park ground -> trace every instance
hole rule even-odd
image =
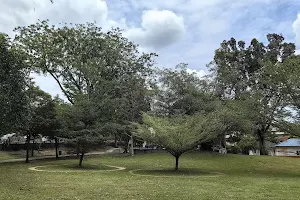
[[[150,153],[133,156],[112,155],[93,157],[89,157],[83,161],[84,169],[76,169],[77,160],[44,161],[33,161],[29,164],[21,163],[0,163],[0,199],[20,199],[24,200],[31,199],[57,200],[78,199],[161,199],[230,199],[300,199],[300,159],[295,158],[262,156],[229,155],[222,155],[193,153],[183,155],[180,159],[180,170],[175,173],[171,170],[174,164],[174,158],[166,153]],[[115,168],[110,166],[116,166],[126,168],[125,170],[113,171],[106,171]]]
[[[17,151],[0,151],[0,164],[1,162],[1,161],[5,161],[15,159],[25,159],[26,155],[26,150],[21,150]],[[51,156],[51,157],[55,156],[55,149],[48,149],[44,150],[39,150],[41,151],[34,150],[34,156],[32,157],[31,154],[31,149],[30,152],[30,158],[32,158],[46,157]],[[108,146],[108,147],[97,149],[89,153],[93,153],[106,152],[107,150],[114,149],[113,147]],[[62,155],[66,155],[70,154],[69,150],[65,148],[60,148],[59,151],[61,151]],[[74,152],[73,150],[72,153]]]

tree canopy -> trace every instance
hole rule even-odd
[[[15,45],[27,56],[29,64],[38,72],[51,75],[58,84],[66,97],[73,104],[77,95],[87,95],[88,99],[96,95],[121,95],[119,93],[131,80],[137,82],[149,73],[149,67],[153,65],[153,61],[152,57],[156,54],[138,54],[137,46],[123,37],[120,29],[112,29],[107,32],[103,32],[101,28],[92,23],[82,24],[64,24],[59,27],[53,25],[49,25],[48,21],[41,21],[26,27],[19,27],[15,29],[17,34],[15,38]],[[112,87],[106,92],[103,87],[108,85]]]
[[[265,139],[270,132],[270,128],[275,127],[279,127],[278,123],[290,114],[284,109],[291,104],[291,86],[296,82],[292,83],[288,77],[292,73],[288,60],[294,56],[295,46],[293,43],[286,43],[283,36],[275,34],[267,34],[268,45],[265,45],[253,39],[247,48],[244,41],[237,42],[233,37],[228,41],[222,42],[220,48],[216,50],[214,60],[210,65],[211,70],[215,76],[217,94],[221,100],[225,102],[232,99],[243,101],[249,101],[244,111],[249,113],[249,119],[253,121],[254,133],[259,141],[260,145],[261,154],[266,154],[265,145]],[[249,104],[252,107],[249,109]]]
[[[10,39],[5,35],[0,33],[0,105],[1,109],[0,116],[0,134],[6,134],[12,131],[19,131],[24,124],[24,116],[26,116],[28,99],[27,100],[25,92],[27,85],[29,79],[27,67],[24,62],[23,58],[19,55],[17,51],[11,47]]]
[[[210,111],[214,109],[214,103],[215,97],[209,84],[205,79],[201,79],[194,73],[188,73],[188,64],[181,63],[176,66],[175,69],[166,69],[158,70],[157,75],[158,79],[157,83],[156,92],[154,96],[153,109],[152,107],[153,112],[163,115],[171,115],[182,114],[191,115],[202,112],[206,112]]]
[[[17,34],[14,41],[15,47],[27,57],[27,62],[36,72],[51,75],[58,84],[64,94],[71,104],[66,108],[71,110],[67,112],[72,125],[65,128],[68,131],[75,131],[74,128],[79,126],[82,133],[82,137],[87,134],[91,136],[95,129],[102,130],[101,126],[105,127],[107,123],[116,124],[115,128],[119,130],[118,125],[127,126],[132,122],[141,121],[141,112],[146,111],[150,109],[150,101],[148,93],[148,78],[152,72],[153,58],[157,55],[152,53],[148,54],[140,53],[137,46],[122,35],[121,29],[112,29],[107,32],[103,32],[101,28],[92,23],[80,24],[64,24],[58,27],[49,25],[49,21],[41,21],[27,27],[19,27],[15,30]]]
[[[201,115],[189,116],[185,115],[181,116],[161,117],[163,116],[158,117],[145,114],[143,116],[143,124],[137,125],[136,134],[138,136],[149,142],[164,148],[171,154],[176,158],[175,170],[179,169],[178,168],[178,161],[180,156],[187,151],[192,150],[195,146],[199,145],[204,142],[208,141],[215,138],[218,134],[218,129],[222,126],[219,121],[215,119],[213,114],[208,116]]]

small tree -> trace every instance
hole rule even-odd
[[[26,162],[30,161],[29,160],[29,149],[30,141],[33,140],[32,149],[32,155],[33,157],[34,145],[34,140],[41,135],[53,137],[56,135],[58,130],[60,126],[60,123],[57,118],[55,107],[55,103],[52,98],[51,95],[45,92],[38,87],[32,83],[26,91],[29,102],[28,109],[29,110],[28,115],[26,119],[26,128],[27,126],[26,135],[27,138],[26,143],[26,147],[27,151],[26,156]]]
[[[61,136],[69,140],[72,147],[76,148],[78,156],[80,154],[79,166],[82,167],[82,162],[85,154],[89,151],[97,144],[103,141],[101,131],[97,125],[100,120],[101,116],[99,110],[99,108],[95,102],[83,99],[78,98],[74,105],[70,104],[63,104],[59,105],[58,112],[58,116],[62,123]]]
[[[178,170],[179,161],[179,157],[184,153],[192,149],[196,146],[204,142],[206,142],[216,137],[218,133],[217,128],[219,128],[221,125],[214,124],[214,122],[219,123],[215,120],[213,115],[201,116],[202,115],[186,116],[158,117],[152,116],[144,113],[143,117],[144,123],[138,126],[137,124],[136,135],[144,139],[145,140],[162,147],[172,155],[175,157],[175,170]]]
[[[255,150],[259,148],[258,142],[256,141],[255,137],[251,136],[253,135],[250,135],[242,137],[240,141],[238,142],[236,146],[237,146],[242,153],[247,154],[251,150]]]
[[[85,130],[81,130],[69,132],[69,137],[70,138],[66,139],[70,145],[74,148],[76,148],[77,154],[79,158],[79,162],[78,166],[81,167],[82,167],[83,159],[84,159],[84,155],[93,149],[94,147],[99,146],[99,144],[103,143],[103,137],[100,135],[99,135],[98,131],[94,130],[84,129]]]

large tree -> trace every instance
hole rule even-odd
[[[215,118],[215,114],[205,115],[198,115],[190,116],[186,115],[168,116],[158,116],[160,117],[144,114],[143,117],[143,124],[137,125],[136,135],[142,138],[146,141],[148,141],[163,148],[175,157],[175,170],[178,170],[179,162],[179,157],[184,153],[190,150],[204,142],[214,139],[218,134],[218,130],[221,128],[222,124]]]
[[[119,29],[113,29],[107,32],[103,32],[101,28],[92,23],[82,24],[66,24],[60,27],[56,27],[48,24],[48,21],[42,21],[27,27],[20,27],[16,28],[17,34],[14,41],[15,45],[27,55],[29,64],[38,72],[50,75],[55,79],[64,94],[71,103],[74,103],[75,99],[78,94],[87,94],[88,98],[95,93],[102,92],[103,85],[112,84],[111,81],[118,79],[119,82],[113,84],[126,84],[129,78],[138,77],[142,77],[149,72],[149,68],[153,63],[152,58],[155,54],[139,54],[136,45],[129,41],[124,37]],[[118,90],[113,92],[120,92],[122,88]]]
[[[21,56],[11,46],[9,38],[5,35],[0,33],[0,105],[1,109],[0,116],[0,134],[6,134],[12,131],[19,131],[22,127],[27,110],[27,100],[25,92],[27,85],[29,75],[25,65]]]
[[[249,119],[252,120],[255,135],[259,141],[261,154],[267,154],[265,147],[265,140],[269,133],[272,127],[280,127],[279,122],[283,120],[289,113],[284,109],[291,103],[290,80],[286,78],[291,72],[286,62],[289,58],[293,56],[295,51],[295,45],[292,43],[286,43],[283,36],[275,34],[267,34],[268,45],[265,45],[253,39],[247,48],[244,41],[237,42],[233,37],[228,41],[223,41],[220,48],[215,51],[214,61],[209,65],[211,70],[214,74],[217,94],[224,104],[233,99],[239,101],[249,101],[244,105],[245,111],[249,113]]]
[[[158,70],[157,75],[157,86],[154,93],[152,111],[157,114],[166,115],[174,115],[179,114],[192,115],[196,113],[200,113],[212,111],[215,106],[215,97],[209,84],[208,81],[197,76],[196,73],[190,73],[188,70],[188,65],[183,63],[176,65],[175,69],[166,69]]]
[[[127,126],[131,121],[141,121],[141,111],[147,111],[149,108],[149,100],[147,92],[147,76],[152,73],[153,58],[155,54],[149,54],[139,53],[137,45],[129,41],[124,37],[119,29],[113,29],[107,32],[103,32],[99,27],[92,23],[82,24],[65,24],[59,27],[49,25],[48,21],[42,21],[27,27],[18,27],[14,43],[18,49],[24,53],[29,59],[27,61],[37,72],[50,75],[55,79],[64,94],[71,104],[79,104],[83,102],[87,105],[92,105],[93,113],[97,113],[97,117],[92,119],[94,123],[102,124],[104,127],[106,123],[113,123]]]

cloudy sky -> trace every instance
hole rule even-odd
[[[279,33],[284,35],[287,41],[294,42],[300,47],[300,11],[300,0],[106,0],[54,0],[54,4],[50,4],[50,0],[0,0],[0,32],[4,32],[13,37],[13,28],[17,26],[24,26],[35,22],[39,19],[49,19],[51,23],[56,24],[62,22],[80,23],[95,22],[105,30],[111,27],[119,27],[123,29],[126,36],[140,45],[142,51],[156,52],[160,55],[156,62],[162,67],[172,67],[181,62],[188,63],[190,69],[202,75],[206,72],[206,66],[213,58],[214,51],[223,40],[234,37],[238,40],[248,41],[254,37],[265,42],[265,35],[269,33]],[[61,93],[54,81],[49,77],[42,77],[36,76],[36,81],[41,88],[53,95]]]

